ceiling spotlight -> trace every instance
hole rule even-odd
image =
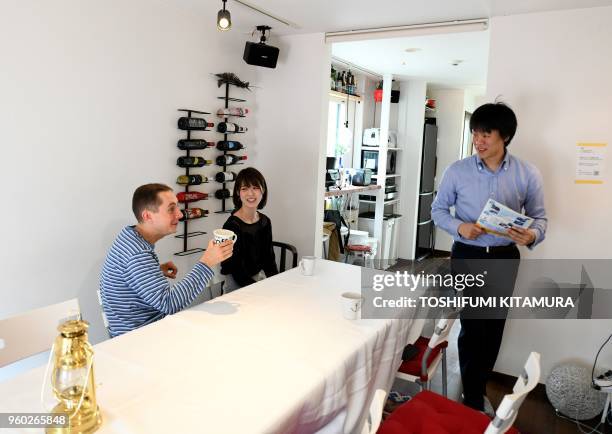
[[[459,59],[451,61],[451,65],[456,66],[457,66],[463,62],[463,60]]]
[[[225,5],[227,0],[223,0],[223,8],[218,12],[217,19],[217,29],[221,31],[226,31],[231,29],[231,18],[230,11],[226,10]]]

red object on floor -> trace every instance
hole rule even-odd
[[[429,341],[431,339],[421,336],[417,340],[413,345],[417,347],[419,351],[418,354],[411,359],[402,363],[399,369],[399,372],[418,377],[424,382],[428,380],[428,374],[421,375],[421,366],[423,358],[428,347]],[[430,354],[427,361],[427,366],[428,368],[438,355],[442,349],[448,347],[448,342],[444,341],[434,348]]]
[[[430,391],[424,391],[419,393],[409,401],[399,407],[386,419],[378,430],[377,434],[482,434],[490,423],[491,419],[482,413]],[[511,434],[520,434],[516,429],[512,428],[506,433]]]

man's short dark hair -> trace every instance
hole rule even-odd
[[[159,192],[169,191],[173,190],[167,185],[156,183],[139,186],[134,192],[132,202],[132,210],[138,222],[142,223],[142,212],[146,209],[153,212],[157,212],[163,200],[159,196]]]
[[[517,119],[515,114],[511,108],[502,102],[488,103],[477,108],[472,115],[470,119],[470,131],[482,131],[488,133],[496,129],[504,141],[505,146],[507,147],[516,133],[517,125]]]
[[[238,174],[234,184],[233,195],[233,202],[236,209],[242,208],[242,203],[240,199],[240,190],[244,185],[245,187],[258,186],[262,191],[262,199],[257,208],[262,210],[265,206],[267,201],[268,191],[265,179],[261,173],[256,168],[251,167],[241,170]]]

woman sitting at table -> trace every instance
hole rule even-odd
[[[258,211],[266,206],[268,192],[264,177],[257,169],[249,167],[240,171],[236,178],[233,191],[233,201],[235,210],[222,227],[232,231],[237,235],[232,257],[221,263],[221,273],[227,276],[225,281],[224,290],[229,291],[246,286],[270,276],[278,274],[272,243],[272,228],[270,218]]]

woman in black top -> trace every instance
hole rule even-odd
[[[235,210],[222,227],[236,233],[237,239],[234,245],[232,257],[221,263],[221,273],[228,276],[224,287],[228,291],[251,284],[266,277],[278,274],[272,243],[272,228],[270,219],[258,211],[266,206],[267,196],[267,186],[264,178],[260,172],[253,168],[246,168],[239,172],[235,181],[233,193],[233,199]]]

